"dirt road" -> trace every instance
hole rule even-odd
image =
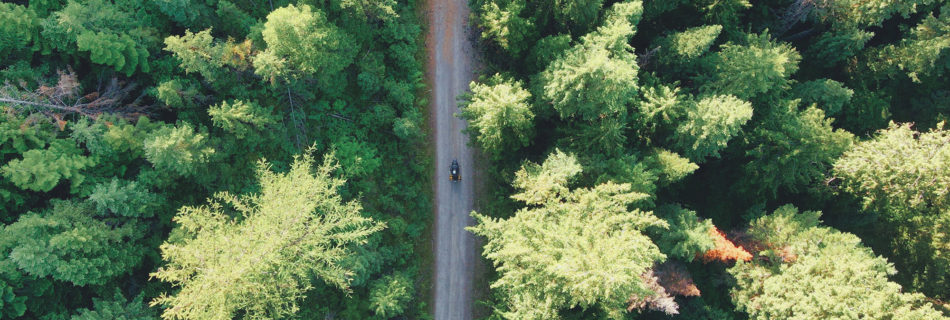
[[[453,115],[458,112],[456,97],[468,89],[468,84],[473,80],[474,52],[470,39],[467,20],[469,13],[466,0],[428,0],[429,29],[427,34],[428,76],[433,94],[432,118],[435,137],[435,166],[437,171],[435,177],[435,218],[434,315],[436,320],[467,320],[472,318],[472,287],[475,259],[474,237],[464,229],[473,221],[469,215],[473,208],[472,151],[467,147],[468,137],[460,132],[467,124]],[[457,159],[461,166],[462,182],[449,182],[449,167],[453,159]]]

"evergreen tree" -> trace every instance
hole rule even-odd
[[[655,292],[639,277],[656,263],[666,258],[642,231],[652,226],[666,227],[665,223],[648,212],[627,209],[629,205],[648,196],[630,191],[630,184],[605,183],[590,189],[570,189],[565,181],[581,171],[575,157],[556,151],[541,165],[529,163],[516,174],[515,186],[520,192],[511,197],[527,204],[509,219],[494,219],[473,212],[477,224],[471,231],[487,239],[484,255],[493,262],[500,275],[491,286],[505,293],[509,309],[501,311],[500,315],[509,319],[558,319],[558,310],[574,307],[603,309],[613,319],[622,319],[627,300],[634,296],[652,296]]]
[[[888,276],[895,273],[893,266],[864,246],[856,236],[819,225],[820,212],[808,211],[800,213],[794,206],[787,205],[777,209],[772,214],[753,220],[748,231],[749,236],[763,247],[758,259],[738,263],[727,271],[736,278],[736,285],[731,291],[732,299],[740,310],[745,311],[752,319],[947,319],[919,294],[902,293],[900,286],[888,280]]]
[[[151,303],[165,307],[163,317],[170,319],[230,319],[239,314],[248,319],[278,318],[293,315],[298,309],[297,302],[311,286],[314,279],[346,291],[354,274],[339,263],[356,247],[366,242],[368,237],[382,229],[383,225],[361,215],[362,207],[355,201],[344,201],[337,193],[344,181],[330,176],[338,167],[330,154],[314,173],[312,156],[305,155],[296,159],[288,173],[274,173],[263,160],[259,165],[260,193],[238,196],[223,192],[210,199],[208,205],[181,208],[174,220],[181,226],[161,248],[166,265],[151,275],[181,289],[173,295],[162,295]]]
[[[741,127],[752,117],[753,109],[751,103],[738,99],[733,96],[709,96],[690,104],[686,109],[686,119],[677,128],[674,137],[674,144],[690,159],[697,162],[701,162],[707,157],[719,157],[719,150],[724,149],[731,138],[741,132]]]
[[[34,149],[24,152],[22,159],[13,159],[0,168],[4,177],[20,188],[33,191],[48,192],[58,185],[61,180],[66,179],[70,181],[71,191],[75,193],[81,192],[79,188],[85,180],[84,169],[95,165],[95,161],[83,155],[83,151],[77,147],[75,141],[66,139],[58,139],[51,142],[46,149]]]
[[[277,123],[277,121],[270,111],[263,108],[256,103],[238,100],[229,103],[224,102],[208,109],[208,113],[212,120],[213,124],[233,134],[240,139],[244,138],[252,134],[265,132],[268,127]]]
[[[478,17],[479,19],[477,23],[483,28],[481,35],[483,39],[494,41],[497,45],[510,54],[515,57],[519,57],[523,52],[529,49],[528,45],[533,42],[534,33],[535,33],[533,21],[522,17],[521,14],[525,7],[525,2],[515,0],[513,1],[488,1],[484,3],[481,9],[482,13]]]
[[[141,262],[144,252],[142,245],[136,241],[142,237],[145,230],[143,226],[133,221],[117,225],[94,218],[95,208],[91,203],[68,201],[54,201],[52,209],[40,214],[28,213],[20,217],[18,221],[5,227],[0,235],[0,249],[6,258],[24,272],[37,277],[51,277],[57,280],[69,282],[79,286],[103,284],[119,275],[127,274]]]
[[[42,34],[46,42],[56,49],[68,54],[74,54],[78,52],[89,52],[89,57],[92,62],[113,67],[129,76],[137,70],[144,72],[150,72],[148,61],[149,53],[148,49],[156,44],[157,40],[153,35],[156,31],[143,23],[141,19],[137,19],[131,11],[139,9],[135,3],[130,3],[125,7],[103,0],[91,0],[81,2],[70,0],[65,8],[52,14],[43,23]]]
[[[858,143],[834,163],[834,174],[842,179],[842,190],[863,199],[864,209],[879,214],[890,239],[893,258],[907,274],[898,276],[916,288],[934,296],[943,298],[947,296],[945,289],[950,282],[950,206],[947,195],[950,188],[950,172],[946,165],[950,159],[950,148],[947,144],[950,134],[946,129],[935,129],[928,132],[916,132],[907,124],[899,125],[892,123],[887,130],[882,130],[871,140]]]
[[[741,99],[749,99],[773,89],[784,89],[787,85],[790,76],[798,70],[798,63],[801,58],[797,51],[787,44],[775,43],[767,33],[762,35],[749,34],[742,45],[731,43],[723,45],[720,51],[706,57],[704,63],[708,73],[697,77],[703,82],[701,89],[705,92],[733,95]]]
[[[831,124],[833,119],[826,118],[822,110],[812,106],[801,111],[797,110],[798,100],[784,102],[766,115],[764,120],[750,135],[746,154],[751,159],[744,167],[746,174],[746,184],[759,195],[774,197],[779,190],[794,192],[812,189],[829,171],[835,159],[850,148],[854,138],[852,134],[841,129],[834,129]]]
[[[28,47],[31,42],[38,40],[39,27],[40,21],[35,12],[25,7],[10,3],[0,3],[0,58],[0,62],[7,64],[12,64],[12,61],[6,61],[12,57],[13,52],[20,51]]]
[[[325,88],[329,88],[341,71],[353,62],[356,48],[348,41],[345,33],[327,20],[325,14],[319,9],[313,9],[307,5],[297,7],[290,5],[273,11],[268,15],[262,31],[262,36],[267,45],[267,49],[259,54],[254,61],[255,72],[259,75],[269,78],[304,76],[314,76],[322,81]]]
[[[660,38],[655,41],[654,45],[657,49],[657,60],[661,65],[668,66],[677,66],[690,67],[697,61],[699,57],[706,53],[722,31],[722,26],[718,25],[708,25],[710,26],[695,27]]]
[[[163,171],[173,172],[183,176],[193,174],[200,164],[207,162],[215,150],[207,145],[207,137],[205,133],[196,133],[192,126],[187,124],[181,124],[177,126],[165,126],[153,133],[151,138],[145,141],[143,145],[146,159],[153,164],[156,169]]]
[[[470,86],[472,92],[470,100],[466,102],[462,110],[461,116],[469,121],[468,133],[472,135],[472,139],[478,142],[483,151],[496,158],[500,156],[502,152],[509,152],[529,144],[529,140],[532,136],[534,115],[528,102],[531,96],[527,90],[523,89],[520,81],[504,78],[500,74],[496,74],[484,83],[472,82]]]
[[[370,288],[369,304],[379,319],[389,319],[402,314],[406,309],[406,304],[410,302],[414,293],[414,288],[409,278],[404,274],[395,274],[385,276],[373,282]]]
[[[613,6],[604,25],[587,35],[561,58],[552,62],[540,75],[542,90],[542,101],[551,105],[564,118],[575,116],[585,120],[592,120],[605,116],[612,116],[625,113],[627,104],[631,102],[638,89],[637,80],[638,69],[633,50],[626,41],[636,32],[634,27],[642,11],[642,2],[617,3]]]
[[[103,319],[124,320],[156,320],[158,319],[143,301],[143,295],[140,294],[129,302],[120,292],[116,292],[113,298],[108,300],[93,298],[94,309],[80,309],[79,314],[71,317],[70,320],[99,320]]]

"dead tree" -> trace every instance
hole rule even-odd
[[[92,92],[82,95],[81,86],[76,75],[71,69],[67,71],[58,71],[59,77],[57,84],[53,86],[40,85],[39,89],[33,90],[26,89],[26,84],[14,85],[9,82],[0,87],[0,103],[5,103],[18,112],[41,113],[61,123],[63,114],[80,116],[95,119],[104,114],[112,114],[125,119],[134,120],[141,116],[147,116],[151,114],[148,105],[141,104],[142,95],[130,99],[136,88],[135,83],[127,83],[116,78],[112,79]]]

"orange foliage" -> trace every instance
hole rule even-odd
[[[715,244],[715,248],[705,252],[702,256],[703,261],[706,262],[715,261],[728,262],[740,260],[747,261],[751,260],[752,255],[741,246],[736,246],[733,242],[726,238],[724,234],[714,226],[709,230],[709,234],[714,240]]]

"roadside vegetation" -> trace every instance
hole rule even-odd
[[[472,141],[484,151],[491,183],[471,231],[484,238],[483,255],[494,268],[487,305],[493,319],[947,319],[950,288],[950,205],[947,192],[950,180],[950,134],[946,125],[950,98],[950,6],[944,1],[769,0],[575,1],[470,0],[487,68],[462,103]]]

